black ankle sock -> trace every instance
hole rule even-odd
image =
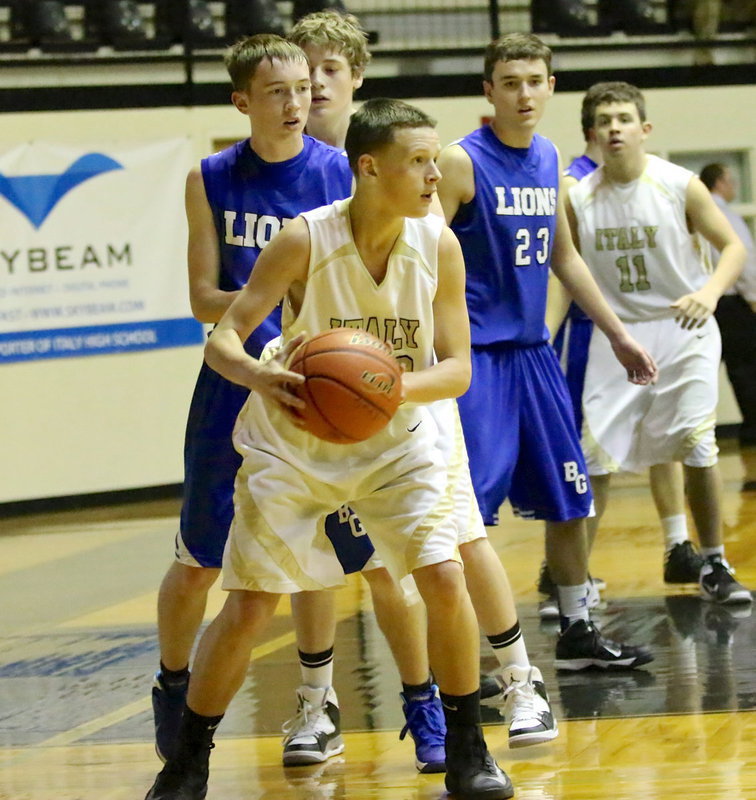
[[[451,695],[441,692],[440,694],[447,725],[448,726],[479,725],[481,720],[480,711],[480,689],[470,694],[462,696]]]
[[[187,706],[183,713],[179,735],[179,748],[188,753],[195,753],[209,746],[212,741],[216,729],[223,718],[223,714],[215,716],[205,716],[198,714]]]
[[[166,688],[170,688],[181,687],[187,683],[188,683],[190,673],[188,665],[180,670],[168,670],[161,660],[160,667],[161,679]]]
[[[412,685],[404,683],[402,685],[404,694],[406,699],[411,699],[419,695],[422,695],[430,693],[432,689],[432,682],[430,677],[426,682],[418,685]]]

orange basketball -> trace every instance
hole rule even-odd
[[[304,376],[306,381],[296,388],[296,394],[306,403],[306,407],[300,412],[308,431],[319,438],[330,442],[347,444],[366,440],[384,428],[392,418],[400,402],[401,388],[401,370],[389,345],[366,331],[348,328],[336,328],[317,334],[305,342],[295,352],[287,368]]]

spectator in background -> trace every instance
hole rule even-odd
[[[737,193],[737,184],[731,169],[723,163],[710,163],[703,168],[700,175],[701,180],[711,193],[715,203],[722,211],[747,249],[746,264],[736,284],[720,298],[715,314],[722,336],[722,354],[730,381],[743,418],[739,434],[741,445],[756,445],[756,248],[752,234],[743,218],[733,211],[729,204],[734,201]]]
[[[689,11],[692,29],[697,40],[708,41],[715,38],[722,22],[732,22],[740,24],[756,24],[756,0],[689,0]],[[695,60],[696,65],[706,65],[714,63],[714,57],[711,49],[707,47],[701,47],[696,51]]]

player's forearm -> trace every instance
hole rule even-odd
[[[421,404],[428,403],[443,399],[459,397],[469,388],[471,377],[471,368],[469,360],[450,357],[439,362],[428,368],[403,375],[404,401]]]
[[[582,260],[578,258],[554,270],[569,294],[576,303],[611,341],[617,341],[627,335],[624,326],[604,298],[588,268]]]
[[[241,338],[234,329],[226,328],[217,328],[210,336],[205,346],[204,354],[206,363],[214,370],[231,382],[244,386],[250,389],[254,388],[255,378],[259,369],[259,362],[245,352]]]
[[[213,324],[217,323],[239,294],[239,290],[231,291],[226,291],[216,288],[190,291],[190,300],[193,317],[203,324]]]
[[[727,245],[722,250],[715,269],[706,284],[707,289],[715,293],[718,298],[734,285],[743,270],[747,254],[745,246],[738,240]]]

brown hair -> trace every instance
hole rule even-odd
[[[295,44],[275,34],[258,34],[240,39],[225,52],[224,62],[235,91],[246,91],[260,63],[266,59],[271,62],[275,59],[282,61],[301,61],[307,64],[307,59],[303,51]]]
[[[583,98],[581,106],[581,125],[585,141],[588,141],[588,134],[590,129],[594,127],[595,123],[595,110],[597,103],[597,98],[612,84],[608,82],[601,82],[592,85],[586,92]]]
[[[621,103],[635,103],[641,123],[646,121],[646,113],[645,100],[640,90],[634,85],[624,82],[607,82],[596,85],[601,89],[596,92],[592,99],[593,107],[593,116],[590,127],[595,126],[595,112],[598,105]],[[582,122],[585,126],[585,118]]]
[[[724,176],[727,166],[722,163],[717,162],[715,163],[708,164],[701,169],[700,178],[706,187],[711,191],[717,182],[719,180]]]
[[[394,130],[406,128],[435,128],[436,121],[418,108],[400,100],[381,98],[376,98],[367,101],[352,115],[346,136],[345,147],[351,169],[356,176],[358,169],[357,165],[361,155],[374,152],[394,141]]]
[[[533,34],[527,33],[511,33],[503,36],[487,45],[484,56],[484,69],[483,76],[485,81],[491,82],[495,65],[500,61],[527,60],[543,60],[547,68],[547,74],[551,76],[552,51],[542,40]]]

